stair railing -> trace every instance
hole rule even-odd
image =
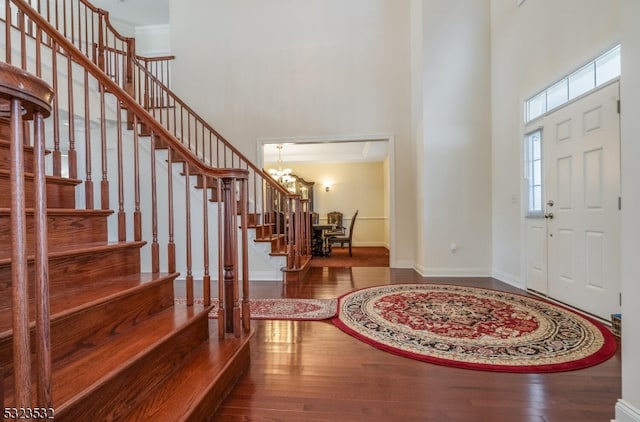
[[[95,63],[117,83],[124,89],[130,93],[133,88],[131,81],[131,69],[130,62],[135,53],[135,42],[133,38],[123,36],[111,25],[108,11],[97,8],[85,0],[24,0],[29,4],[61,34]],[[24,29],[26,33],[34,37],[37,25],[33,25],[27,18]],[[123,53],[116,56],[108,54],[109,51],[118,51]],[[51,40],[46,36],[41,40],[47,45]]]
[[[248,170],[241,168],[214,168],[196,157],[191,150],[155,119],[119,85],[24,0],[4,0],[5,46],[4,61],[44,81],[53,89],[52,113],[54,117],[42,125],[44,111],[35,114],[34,139],[41,139],[43,133],[52,134],[53,141],[47,141],[47,149],[53,150],[52,159],[43,165],[45,154],[43,142],[36,142],[38,167],[50,167],[56,178],[71,186],[82,183],[85,190],[75,190],[77,201],[87,209],[117,209],[114,216],[118,242],[138,243],[152,273],[172,277],[184,270],[188,305],[194,305],[194,279],[202,277],[205,307],[210,307],[210,268],[217,263],[218,277],[219,337],[236,336],[250,330],[247,240],[248,214]],[[18,304],[23,301],[27,256],[15,256],[17,279],[15,285],[23,299],[15,300],[14,314],[16,343],[13,362],[2,362],[5,375],[12,371],[15,376],[14,390],[17,407],[31,407],[30,370],[26,361],[30,355],[28,308]],[[37,285],[46,273],[37,262],[46,262],[47,230],[36,230],[43,236],[35,265]],[[48,192],[42,200],[44,171],[37,170],[38,188],[36,203],[51,204],[57,192]],[[44,309],[43,321],[37,321],[36,343],[46,342],[46,325],[51,319]],[[38,374],[43,373],[41,380],[50,379],[51,361],[45,357],[35,363]],[[203,178],[201,205],[192,203],[193,178]],[[46,387],[37,401],[38,406],[50,407],[50,387]],[[20,169],[12,173],[12,190],[20,191]],[[19,119],[20,101],[12,99],[12,119]],[[122,117],[125,111],[132,116],[134,131],[129,131]],[[18,140],[11,140],[17,147],[21,134],[19,124],[14,122],[11,128]],[[25,237],[22,233],[16,240],[18,255]],[[22,232],[22,222],[14,222],[16,232]],[[19,220],[23,214],[18,207],[15,216]],[[15,94],[16,99],[25,100],[24,94]],[[125,269],[137,274],[139,267]],[[23,165],[16,156],[17,167]],[[173,169],[180,165],[181,174]]]
[[[266,172],[254,164],[164,84],[143,66],[136,61],[134,81],[137,81],[136,101],[141,104],[168,130],[185,144],[196,156],[209,165],[223,168],[230,167],[246,169],[249,173],[249,213],[256,218],[256,224],[275,224],[275,233],[287,233],[283,240],[280,236],[275,239],[276,250],[285,251],[288,256],[286,270],[298,270],[303,265],[302,258],[310,256],[311,230],[296,231],[289,223],[294,221],[294,217],[273,220],[274,216],[299,214],[296,219],[310,219],[310,212],[307,201],[302,199],[299,194],[293,194],[277,182]]]
[[[275,238],[274,245],[275,253],[287,253],[286,270],[297,270],[304,264],[302,258],[310,256],[311,230],[296,231],[294,226],[288,224],[295,219],[286,218],[283,223],[277,216],[292,213],[301,213],[297,218],[310,220],[308,206],[301,206],[301,198],[289,200],[291,193],[256,166],[174,93],[169,89],[170,81],[169,63],[174,57],[143,58],[135,54],[135,40],[121,35],[110,22],[108,12],[95,7],[85,0],[29,0],[28,2],[81,51],[102,69],[119,85],[142,105],[178,139],[182,141],[196,156],[210,166],[224,168],[243,168],[249,172],[249,210],[252,225],[274,225]],[[269,203],[264,199],[275,195],[274,201]],[[127,119],[129,127],[133,125],[130,113]],[[295,234],[300,234],[303,238],[296,238]],[[282,223],[285,227],[275,227]],[[283,238],[277,234],[286,234]]]

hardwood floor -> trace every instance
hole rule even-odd
[[[344,333],[329,322],[253,321],[257,333],[251,341],[251,368],[239,381],[213,417],[213,421],[430,421],[445,422],[484,421],[499,422],[608,421],[614,418],[614,406],[621,393],[620,352],[603,364],[577,371],[546,374],[513,374],[466,370],[429,364],[393,355],[374,348]],[[422,278],[411,270],[373,268],[312,268],[306,282],[284,287],[281,282],[254,282],[251,286],[251,297],[281,297],[332,298],[359,288],[392,283],[435,282],[456,283],[523,293],[517,289],[490,278],[441,279],[437,280]]]

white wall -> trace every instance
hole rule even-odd
[[[139,27],[135,27],[136,51],[137,54],[147,57],[168,55],[171,53],[170,44],[170,25],[148,25],[150,26]]]
[[[255,145],[258,139],[315,138],[344,139],[372,134],[388,134],[394,138],[395,176],[392,228],[392,261],[411,264],[414,260],[415,230],[415,174],[410,126],[410,86],[409,3],[395,0],[271,0],[267,2],[256,0],[230,1],[192,0],[188,9],[180,0],[170,2],[171,46],[176,58],[173,68],[173,89],[250,159],[257,162]]]
[[[636,0],[621,0],[620,5],[622,35],[621,120],[622,192],[623,204],[621,215],[622,236],[621,245],[622,307],[623,322],[622,327],[622,398],[616,406],[616,421],[621,422],[640,421],[640,328],[640,307],[637,302],[640,297],[640,261],[638,257],[640,246],[640,186],[638,182],[640,170],[640,144],[637,137],[640,132],[640,51],[640,28],[638,24],[640,17],[640,3]]]
[[[338,0],[289,0],[228,2],[199,0],[188,9],[175,0],[171,2],[171,46],[177,57],[173,69],[173,89],[238,147],[249,159],[256,160],[254,145],[257,139],[323,137],[338,139],[373,133],[391,134],[395,139],[389,202],[391,264],[398,267],[409,266],[429,275],[489,275],[491,262],[490,75],[489,0],[400,2],[392,0],[353,0],[348,3]],[[423,11],[420,19],[410,15],[411,9]],[[450,251],[451,243],[458,245],[455,254]],[[416,88],[424,94],[415,97]]]
[[[414,48],[413,79],[415,84],[413,104],[421,114],[414,113],[413,127],[417,145],[418,191],[418,224],[420,231],[415,268],[424,275],[489,275],[491,262],[491,196],[490,37],[489,0],[426,0],[419,4],[414,4],[415,13],[421,13],[421,20],[413,15],[412,24],[421,26],[421,30],[413,31],[414,43],[420,47]]]
[[[493,275],[505,281],[523,287],[524,279],[521,257],[522,244],[522,177],[523,101],[593,58],[619,41],[619,12],[617,0],[547,0],[525,1],[519,8],[515,1],[491,0],[492,52],[492,124],[493,128],[492,151]]]
[[[424,157],[424,119],[423,104],[425,96],[424,87],[424,51],[423,40],[424,36],[423,21],[423,6],[424,0],[411,0],[411,10],[410,14],[411,32],[411,130],[415,151],[413,157],[418,176],[415,180],[416,204],[417,213],[421,214],[419,210],[424,208],[425,179],[421,176]],[[420,216],[416,216],[416,225],[415,230],[418,235],[416,239],[425,237],[425,220]],[[417,267],[416,257],[425,256],[424,242],[417,241],[415,247],[415,255],[412,262],[412,266]]]
[[[107,0],[91,0],[90,3],[99,8],[109,11],[109,21],[122,36],[134,37],[136,41],[136,54],[148,57],[166,55],[170,54],[170,27],[168,23],[169,5],[168,0],[160,2],[156,0],[153,8],[149,8],[146,2],[130,2]]]

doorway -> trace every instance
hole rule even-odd
[[[529,127],[529,134],[539,134],[541,164],[538,185],[529,182],[529,192],[539,185],[540,212],[529,212],[525,222],[526,287],[554,299],[604,319],[609,319],[610,314],[619,312],[620,288],[619,252],[620,164],[619,85],[616,81],[572,102],[561,108],[546,115]],[[529,181],[536,176],[529,174]]]
[[[314,207],[319,223],[325,223],[328,211],[341,211],[345,218],[344,224],[347,228],[355,211],[359,209],[357,228],[354,233],[354,246],[363,247],[384,247],[389,251],[391,264],[395,262],[394,247],[393,243],[395,226],[395,208],[391,206],[395,201],[395,190],[390,187],[394,185],[393,135],[379,135],[375,136],[356,136],[328,138],[282,139],[272,138],[258,140],[258,162],[260,166],[268,168],[280,168],[276,161],[281,158],[281,167],[290,168],[292,173],[314,183]],[[280,156],[274,153],[279,145],[283,145]]]

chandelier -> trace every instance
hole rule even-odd
[[[287,186],[296,181],[296,177],[292,175],[292,170],[289,168],[283,168],[283,164],[281,156],[281,152],[283,145],[279,144],[281,145],[277,145],[278,153],[278,159],[277,163],[278,167],[277,169],[268,169],[268,172],[272,178],[282,185]]]

